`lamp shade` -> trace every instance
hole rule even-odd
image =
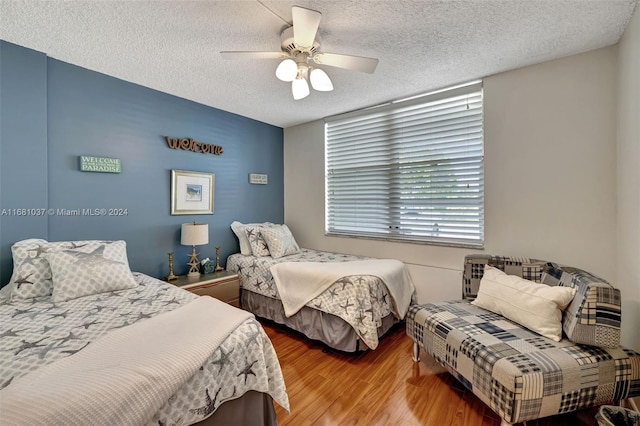
[[[327,74],[321,69],[316,68],[311,71],[310,76],[311,85],[315,90],[320,91],[333,91],[333,86],[331,81]]]
[[[188,223],[182,224],[181,229],[181,244],[194,246],[208,244],[208,224],[199,224],[195,223]]]
[[[291,59],[284,59],[278,66],[276,70],[276,74],[277,78],[283,81],[288,82],[292,81],[297,77],[298,68],[296,62]]]
[[[293,80],[292,85],[292,92],[294,100],[298,100],[304,98],[309,95],[310,90],[307,82],[305,78],[300,77]]]

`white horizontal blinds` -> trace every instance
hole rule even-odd
[[[326,147],[327,233],[426,241],[439,243],[481,246],[483,242],[483,159],[482,94],[481,83],[431,95],[326,119]]]

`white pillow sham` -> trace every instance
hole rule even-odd
[[[293,254],[299,253],[300,249],[287,225],[274,226],[276,227],[261,228],[260,233],[262,237],[265,241],[268,247],[268,250],[272,258],[278,258]]]
[[[550,286],[533,282],[520,277],[507,274],[486,264],[484,275],[481,280],[477,297],[472,304],[499,314],[535,332],[555,341],[560,341],[562,337],[562,312],[572,301],[576,291],[574,288],[558,286]]]
[[[126,241],[92,241],[75,248],[44,253],[43,257],[48,261],[51,269],[53,285],[52,298],[53,302],[61,302],[89,295],[132,288],[138,286],[130,270],[126,252]]]

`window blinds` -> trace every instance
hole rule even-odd
[[[421,241],[451,245],[482,246],[484,237],[483,182],[483,107],[481,82],[434,94],[346,114],[326,119],[325,125],[326,161],[326,232],[330,234]]]

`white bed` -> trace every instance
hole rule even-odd
[[[377,276],[365,274],[348,275],[338,279],[323,292],[311,300],[294,315],[287,315],[271,271],[273,265],[288,262],[308,262],[327,263],[363,261],[362,257],[339,254],[306,249],[300,249],[298,253],[276,258],[269,256],[259,256],[236,254],[230,256],[227,261],[227,269],[239,274],[241,287],[241,307],[250,311],[259,316],[285,325],[304,334],[312,339],[321,341],[334,349],[350,352],[377,348],[379,337],[407,314],[404,307],[401,312],[394,312],[395,307],[386,284]],[[412,282],[405,290],[415,299],[415,293]]]
[[[60,301],[50,294],[24,298],[25,291],[37,275],[32,268],[31,273],[15,274],[10,285],[22,282],[19,289],[6,288],[0,294],[0,404],[20,402],[19,398],[14,398],[30,379],[63,363],[72,364],[71,360],[94,342],[100,342],[133,324],[139,325],[147,320],[149,324],[172,311],[183,308],[198,296],[143,274],[134,273],[128,288],[95,293]],[[244,318],[208,353],[204,354],[202,363],[160,407],[140,424],[155,425],[189,425],[205,421],[209,424],[268,425],[277,424],[272,400],[289,410],[284,382],[276,354],[262,327],[253,317]],[[81,254],[84,264],[89,255],[99,253],[101,263],[121,263],[109,258],[104,248],[97,250],[93,243],[81,248],[67,247],[66,253]],[[31,239],[26,260],[31,263],[44,251],[35,248]],[[47,405],[47,400],[38,400],[34,407],[33,401],[24,400],[35,411]],[[243,312],[211,299],[211,306],[216,309],[216,303],[238,313]],[[17,260],[14,252],[14,272],[20,272],[20,264],[25,258]],[[99,412],[110,405],[105,403],[92,408]],[[23,297],[12,297],[9,293],[23,291]],[[44,424],[54,424],[58,421],[54,415]],[[0,408],[5,414],[9,412],[9,405]],[[38,239],[40,247],[52,247]],[[192,324],[183,324],[184,330],[188,330]],[[56,276],[54,271],[53,282],[55,287]],[[217,324],[210,324],[213,331]]]

